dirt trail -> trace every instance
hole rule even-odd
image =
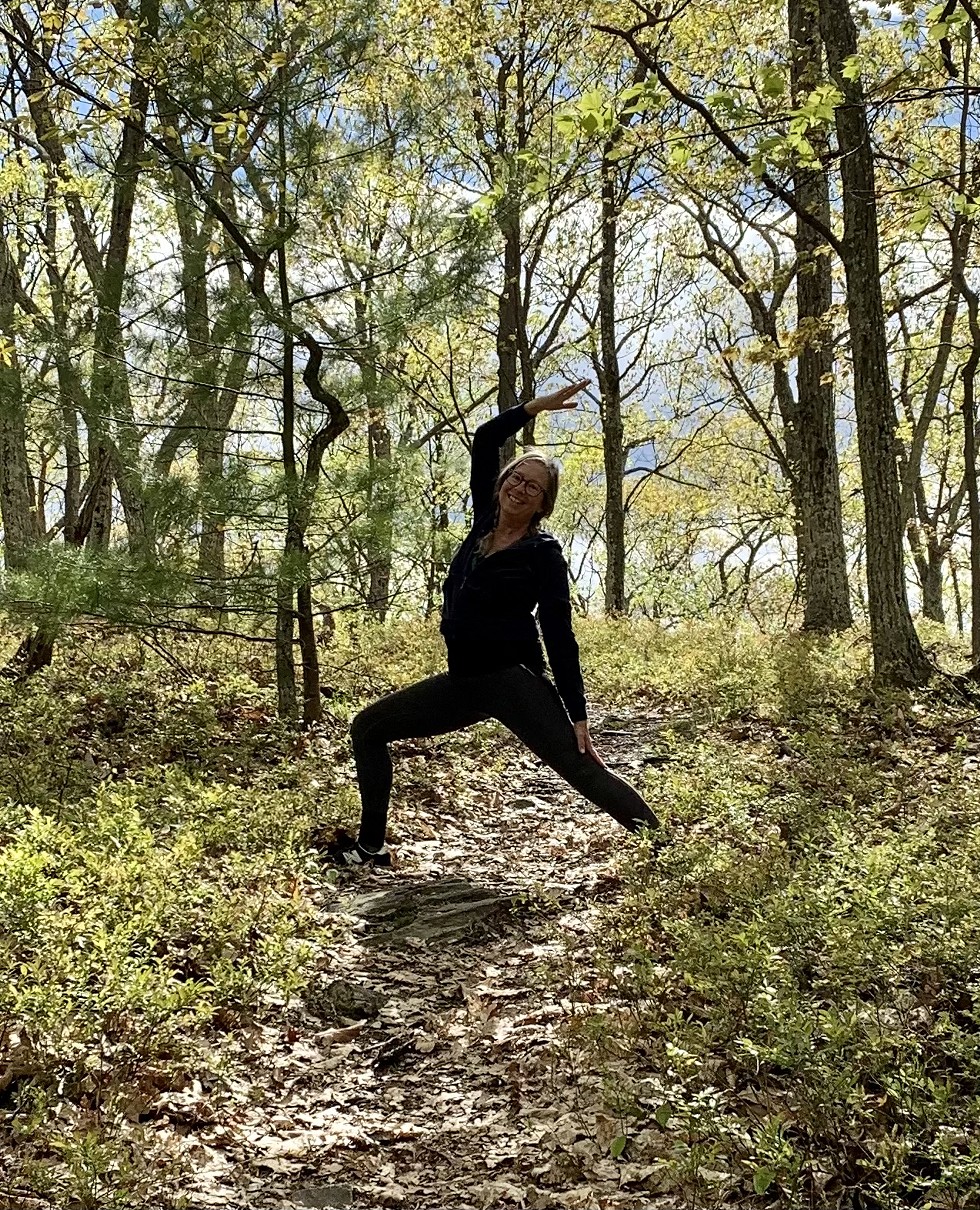
[[[361,872],[338,888],[327,883],[318,894],[321,908],[345,939],[324,955],[322,977],[274,1023],[255,1031],[233,1072],[194,1087],[173,1102],[172,1115],[183,1131],[181,1148],[196,1169],[186,1193],[190,1209],[314,1206],[456,1210],[514,1207],[592,1210],[648,1210],[651,1167],[613,1159],[609,1145],[624,1129],[601,1108],[601,1075],[581,1069],[563,1039],[568,1018],[593,996],[590,971],[575,964],[576,939],[585,937],[598,910],[619,897],[616,856],[631,843],[613,822],[594,810],[503,734],[491,744],[508,772],[491,771],[472,789],[484,809],[455,809],[437,797],[417,802],[394,819],[399,865],[394,871]],[[509,898],[509,904],[460,939],[390,941],[370,937],[375,925],[356,914],[365,894],[445,885],[447,879],[465,879],[480,890]],[[620,729],[600,731],[596,741],[612,766],[638,784],[655,740],[656,719],[625,716]],[[398,795],[428,783],[451,755],[434,745],[414,751],[419,770],[400,769]]]

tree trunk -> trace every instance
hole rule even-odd
[[[131,243],[137,186],[141,174],[149,96],[149,81],[138,73],[133,77],[127,102],[127,121],[123,126],[114,168],[109,237],[100,277],[95,283],[98,299],[91,390],[94,430],[93,457],[100,461],[106,458],[118,483],[131,552],[151,559],[154,547],[147,526],[144,495],[139,466],[140,442],[133,420],[121,310]],[[152,43],[159,27],[159,0],[143,0],[137,18],[141,42]],[[100,545],[107,546],[111,528],[111,497],[102,499],[97,524],[92,530]],[[113,441],[112,428],[116,428],[119,437]]]
[[[798,551],[804,598],[804,630],[839,631],[852,626],[843,529],[835,423],[833,376],[834,354],[824,318],[833,303],[832,270],[828,254],[819,252],[821,241],[817,232],[798,215],[794,240],[799,263],[796,281],[798,328],[812,333],[798,355],[795,424],[799,460],[797,465]],[[794,104],[800,104],[820,79],[820,49],[815,0],[788,0],[789,34],[793,49],[791,60],[791,90]],[[798,170],[794,182],[797,199],[828,228],[831,223],[827,171]]]
[[[500,202],[499,225],[504,242],[503,282],[498,298],[498,324],[496,342],[498,362],[497,410],[501,412],[515,406],[519,401],[518,385],[520,298],[521,262],[520,202],[511,185]],[[505,463],[514,457],[516,449],[516,436],[506,441],[501,450],[501,464]]]
[[[309,467],[302,483],[298,472],[295,439],[295,394],[294,339],[292,331],[285,331],[284,340],[282,442],[287,519],[277,604],[276,657],[280,716],[294,720],[297,712],[294,662],[292,648],[293,624],[293,603],[296,599],[303,678],[303,721],[307,726],[322,719],[318,658],[314,628],[309,556],[305,541],[313,494],[325,445],[331,437],[331,425],[311,440]],[[290,221],[287,211],[286,114],[285,76],[281,72],[277,112],[279,168],[277,212],[278,230],[286,232]],[[275,250],[281,313],[288,323],[291,307],[285,235]],[[317,345],[318,355],[315,361],[311,350],[304,381],[319,388],[319,367],[323,354]]]
[[[394,504],[392,496],[391,434],[383,414],[378,409],[371,414],[368,427],[368,442],[370,485],[370,511],[368,604],[378,621],[384,622],[389,606],[393,551],[393,514]]]
[[[389,606],[393,551],[393,525],[394,503],[392,485],[391,438],[379,385],[376,348],[371,328],[370,307],[370,286],[355,298],[354,309],[358,348],[357,357],[363,391],[367,406],[368,499],[367,503],[369,524],[367,536],[368,568],[368,606],[379,622],[384,622]]]
[[[964,608],[955,558],[950,554],[949,561],[950,576],[955,606],[957,627],[957,632],[961,637],[965,632]]]
[[[967,485],[968,509],[970,521],[971,619],[971,651],[974,664],[980,663],[980,486],[977,478],[978,472],[976,440],[977,421],[975,388],[977,369],[980,364],[980,300],[972,289],[965,289],[972,341],[970,354],[962,372],[963,394],[962,410],[964,419],[964,472]]]
[[[293,341],[289,333],[284,335],[284,355],[282,393],[282,443],[287,519],[284,546],[277,587],[276,640],[276,666],[278,715],[293,722],[298,716],[295,668],[293,653],[294,627],[294,581],[296,570],[292,563],[301,546],[296,531],[296,512],[298,491],[295,446],[295,394]],[[280,288],[286,289],[283,280]],[[280,264],[280,275],[284,267]]]
[[[922,608],[923,616],[945,626],[946,616],[943,594],[943,572],[945,560],[945,553],[937,543],[930,541],[927,545],[927,554],[921,576]]]
[[[606,570],[604,592],[605,614],[614,615],[625,613],[625,514],[623,492],[625,465],[620,369],[616,335],[616,258],[618,234],[618,214],[615,161],[611,158],[616,142],[610,139],[605,146],[601,169],[601,251],[598,286],[599,358],[597,369],[599,381],[605,487],[605,518]]]
[[[12,351],[6,360],[0,360],[0,519],[2,523],[5,567],[12,569],[23,566],[40,537],[37,515],[34,506],[35,489],[26,449],[26,409],[16,345],[16,331],[14,320],[13,282],[10,278],[11,268],[4,257],[0,262],[0,331],[10,343]],[[5,234],[0,230],[0,239],[6,239]]]
[[[875,677],[882,682],[910,686],[925,684],[934,670],[917,637],[909,609],[904,568],[902,519],[896,453],[896,415],[889,381],[884,313],[881,289],[874,167],[862,85],[858,80],[848,80],[843,73],[846,60],[857,53],[857,33],[847,0],[820,0],[820,29],[830,72],[843,98],[835,113],[841,163],[843,198],[843,253],[853,365],[855,406],[866,525],[868,603]]]

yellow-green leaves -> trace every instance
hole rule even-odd
[[[938,42],[958,32],[965,26],[969,19],[968,13],[958,5],[954,6],[951,11],[947,12],[947,4],[937,4],[930,9],[926,17],[926,39],[931,42]]]
[[[613,107],[609,96],[602,89],[596,88],[585,92],[556,119],[556,128],[567,137],[592,138],[598,135],[608,134],[612,130],[615,119]]]
[[[556,129],[567,138],[588,140],[608,137],[617,125],[625,119],[638,114],[650,114],[663,108],[667,96],[653,81],[630,86],[616,94],[597,87],[586,91],[555,118]]]
[[[760,90],[764,96],[775,99],[783,96],[787,88],[787,81],[784,72],[778,67],[771,65],[764,65],[760,70],[760,77],[759,82]]]
[[[481,222],[488,222],[494,214],[497,205],[505,193],[505,185],[502,180],[498,180],[471,206],[470,213],[473,218]]]
[[[234,131],[233,138],[235,143],[241,146],[247,144],[249,137],[249,113],[244,110],[222,113],[220,122],[214,124],[212,128],[215,135],[225,136]]]
[[[855,81],[859,79],[862,73],[863,67],[862,56],[858,54],[849,56],[845,60],[841,72],[844,78],[850,81]]]

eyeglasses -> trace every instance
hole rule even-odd
[[[516,470],[509,474],[505,482],[515,486],[523,486],[526,493],[529,498],[534,499],[538,498],[543,492],[543,488],[539,483],[527,478]]]

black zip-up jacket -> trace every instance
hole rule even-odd
[[[557,539],[542,530],[526,536],[513,545],[474,562],[476,545],[495,525],[494,488],[499,471],[499,448],[530,419],[521,404],[492,418],[477,429],[473,440],[470,482],[475,523],[454,558],[444,584],[441,630],[447,645],[449,670],[452,675],[475,675],[520,664],[539,674],[544,672],[544,658],[534,614],[535,609],[556,686],[573,723],[588,717],[577,642],[573,633],[567,564]]]

